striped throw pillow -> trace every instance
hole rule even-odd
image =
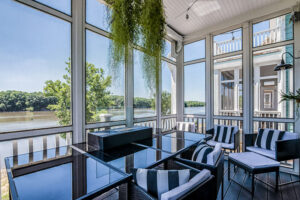
[[[207,158],[208,154],[212,152],[213,150],[213,148],[208,145],[204,142],[200,142],[194,151],[191,159],[193,160],[191,161],[195,161],[201,163],[207,163]]]
[[[283,137],[285,133],[285,131],[276,130],[268,129],[259,129],[255,144],[255,147],[257,147],[270,150],[275,150],[275,145],[276,141],[281,140]]]
[[[133,178],[135,182],[138,186],[142,188],[150,194],[156,197],[160,197],[161,195],[162,194],[175,188],[188,182],[192,177],[191,172],[189,169],[181,170],[164,170],[146,169],[136,168],[138,169],[133,169]]]
[[[232,126],[223,126],[219,125],[215,127],[215,131],[213,139],[214,141],[223,143],[227,143],[229,144],[233,142],[234,141],[230,141],[232,140],[232,135],[235,130],[236,127]]]

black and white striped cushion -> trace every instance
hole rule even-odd
[[[195,132],[195,124],[192,122],[177,122],[176,127],[177,125],[177,130],[181,131],[194,132]]]
[[[150,194],[156,197],[160,197],[161,194],[171,190],[179,186],[188,182],[192,177],[191,172],[189,169],[181,170],[163,170],[147,169],[143,169],[139,168],[137,169],[133,169],[133,178],[135,182],[138,186],[142,188]]]
[[[228,143],[228,144],[232,143],[232,135],[235,130],[235,127],[233,126],[227,126],[219,125],[215,127],[215,131],[213,139],[214,141],[224,143]]]
[[[285,133],[285,131],[276,130],[268,129],[259,129],[258,132],[257,139],[256,137],[255,147],[257,147],[270,150],[275,150],[275,144],[277,140],[281,140],[283,137]]]
[[[195,161],[201,163],[207,163],[207,158],[208,154],[212,152],[213,150],[213,148],[208,145],[204,142],[200,142],[194,151],[191,159],[193,160],[191,161]]]

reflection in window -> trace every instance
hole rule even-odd
[[[193,60],[205,58],[205,40],[201,40],[196,42],[195,42],[185,45],[184,46],[184,62],[190,61]]]
[[[170,59],[174,61],[176,61],[176,59],[174,57],[173,58],[171,54],[172,44],[170,41],[166,40],[165,39],[165,44],[164,49],[163,56]]]
[[[86,120],[88,123],[92,122],[125,120],[124,103],[124,85],[125,81],[124,78],[125,74],[124,69],[124,65],[121,65],[117,74],[112,71],[109,66],[110,53],[109,48],[111,40],[105,37],[95,33],[87,30],[86,33]]]
[[[48,6],[65,13],[69,15],[71,15],[71,0],[61,0],[57,1],[49,0],[34,0]]]
[[[0,66],[1,70],[0,77],[0,132],[53,127],[64,125],[69,125],[71,122],[71,96],[70,98],[71,90],[70,73],[71,67],[70,63],[71,49],[71,24],[65,21],[10,0],[0,0],[0,25],[2,28],[0,32]],[[40,24],[48,24],[41,29]]]
[[[199,114],[204,115],[205,113],[205,63],[203,62],[199,63],[185,66],[184,69],[184,113],[187,114]]]
[[[150,90],[148,86],[145,78],[146,74],[144,73],[143,66],[143,52],[142,52],[138,50],[134,50],[134,117],[137,118],[147,117],[151,117],[156,115],[155,102],[155,91]]]
[[[167,62],[163,61],[162,64],[162,85],[161,104],[161,109],[162,115],[176,114],[176,66]]]
[[[289,91],[293,91],[293,69],[284,70],[278,71],[274,71],[275,66],[281,62],[281,57],[283,52],[288,52],[293,54],[293,45],[290,45],[253,52],[253,75],[254,83],[253,87],[254,97],[254,116],[257,117],[289,118],[293,118],[293,101],[281,101],[281,92],[286,93]],[[291,56],[285,53],[284,59],[286,63],[293,64],[293,60]]]
[[[253,25],[253,47],[256,47],[260,46],[279,42],[293,39],[293,24],[292,22],[290,23],[291,14],[286,14],[288,15],[285,15],[261,22]]]
[[[219,59],[214,60],[214,115],[237,116],[242,116],[242,89],[243,91],[242,84],[242,55],[227,57]]]
[[[107,10],[107,6],[105,4],[101,3],[97,0],[86,0],[86,22],[103,30],[108,31],[109,31],[109,24],[107,16],[108,16]]]
[[[213,41],[214,51],[214,55],[218,55],[228,53],[242,50],[242,30],[241,28],[239,29],[233,30],[225,33],[214,36]]]

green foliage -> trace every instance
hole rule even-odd
[[[154,98],[152,99],[137,97],[135,97],[134,100],[134,108],[153,108],[152,102],[154,101]]]
[[[163,91],[161,97],[161,109],[162,115],[167,115],[172,114],[171,111],[171,93],[167,92],[168,91]]]
[[[103,112],[100,108],[106,108],[112,104],[109,91],[106,90],[111,84],[111,76],[104,77],[104,70],[101,68],[96,68],[94,64],[86,63],[86,112],[86,121],[91,122],[98,120],[99,116],[99,113]],[[70,61],[66,62],[67,66],[66,68],[67,74],[63,76],[64,82],[58,80],[54,81],[50,80],[46,81],[44,89],[44,95],[48,97],[56,97],[58,100],[56,104],[49,105],[48,108],[54,111],[59,120],[59,125],[67,125],[71,123],[71,115],[70,111],[71,105],[71,76],[70,78],[71,70],[71,65]]]
[[[110,5],[109,9],[111,14],[108,16],[110,23],[110,27],[113,40],[112,39],[111,54],[111,68],[116,75],[120,65],[127,57],[127,49],[129,45],[141,43],[144,52],[143,59],[143,68],[144,78],[147,85],[152,92],[158,84],[158,76],[161,63],[161,56],[164,48],[165,24],[165,18],[162,0],[105,0]]]
[[[185,101],[184,103],[184,107],[201,107],[205,106],[205,103],[204,102],[196,101]]]
[[[46,97],[40,92],[35,92],[31,93],[19,91],[1,91],[0,94],[0,112],[4,112],[23,111],[44,111],[49,110],[48,105],[57,103],[57,98],[53,97]]]

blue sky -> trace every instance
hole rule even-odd
[[[0,77],[0,91],[7,90],[17,90],[29,92],[42,91],[46,80],[62,80],[62,76],[66,73],[65,69],[66,65],[65,63],[71,55],[71,27],[70,23],[52,16],[28,7],[11,0],[0,0],[0,66],[1,70]],[[107,75],[109,75],[108,65],[109,51],[109,39],[89,31],[86,31],[86,61],[92,63],[99,67],[103,67]],[[185,94],[185,100],[204,100],[205,67],[201,63],[196,66],[188,66],[185,76],[185,80],[187,84]],[[108,30],[106,18],[106,7],[94,0],[87,0],[87,22],[100,28]],[[144,82],[140,65],[140,56],[134,56],[135,72],[135,96],[144,97],[150,97],[150,93]],[[201,58],[205,57],[205,41],[203,40],[185,46],[185,61]],[[68,14],[70,13],[70,0],[59,1],[45,0],[37,0],[40,2],[53,7]],[[110,89],[113,94],[124,95],[124,70],[122,70],[118,79],[114,79],[113,85]],[[170,91],[171,82],[170,75],[166,67],[162,66],[163,80],[163,89]],[[269,27],[268,22],[262,22],[253,27],[254,32],[260,31]],[[232,39],[231,33],[228,33],[213,37],[217,41]],[[241,37],[241,30],[233,33],[235,37]],[[167,52],[170,52],[170,45],[166,44]],[[140,53],[135,52],[135,55]]]

